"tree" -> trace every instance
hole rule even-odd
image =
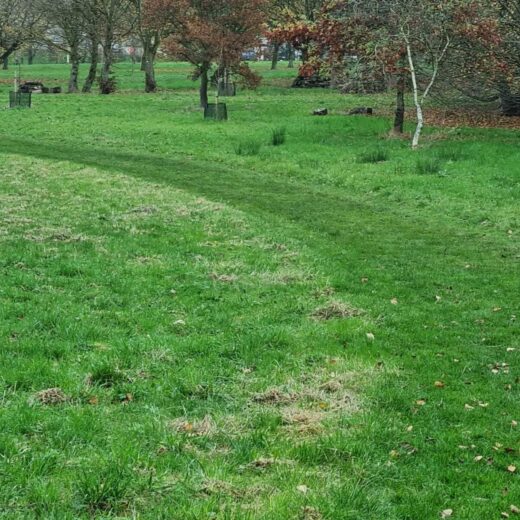
[[[461,41],[454,54],[453,65],[448,75],[450,83],[455,86],[464,94],[477,101],[490,102],[499,101],[502,114],[509,116],[520,116],[520,3],[516,0],[482,0],[469,3],[461,15],[466,20],[485,17],[486,23],[481,23],[461,35]]]
[[[205,108],[208,103],[209,73],[214,64],[220,70],[233,70],[254,82],[254,76],[244,65],[240,66],[242,52],[256,44],[262,31],[265,18],[265,0],[150,0],[150,20],[158,19],[166,22],[171,34],[165,43],[165,47],[170,56],[182,58],[197,67],[193,78],[200,79],[200,105]]]
[[[71,68],[68,87],[68,92],[73,93],[78,91],[78,83],[79,67],[82,56],[81,51],[81,47],[84,42],[84,37],[86,24],[82,12],[81,4],[84,0],[45,0],[43,6],[45,10],[45,14],[49,27],[46,38],[51,40],[51,44],[69,53]]]
[[[41,34],[44,28],[44,11],[41,7],[40,0],[0,0],[0,61],[2,62],[4,70],[8,68],[8,63],[9,57],[21,48],[25,44],[36,40]]]
[[[346,61],[353,61],[358,64],[363,61],[372,69],[382,66],[386,84],[396,88],[396,115],[393,132],[401,133],[403,128],[405,91],[410,77],[411,81],[417,123],[412,142],[414,149],[418,146],[424,123],[424,105],[442,74],[447,74],[455,51],[464,42],[471,46],[486,39],[492,39],[489,33],[492,26],[486,12],[478,11],[472,7],[478,3],[471,0],[389,0],[382,2],[375,0],[333,0],[324,7],[312,28],[309,60],[303,71],[309,74],[326,67],[331,68]],[[472,16],[468,16],[468,9],[471,5]]]
[[[121,42],[123,38],[130,34],[134,26],[136,19],[135,5],[133,0],[88,0],[89,3],[88,8],[93,17],[92,22],[96,24],[99,29],[99,43],[102,47],[103,59],[100,81],[100,90],[102,94],[111,94],[115,89],[115,82],[111,75],[114,58],[114,48],[115,44]]]
[[[145,74],[145,92],[149,93],[156,92],[157,86],[155,75],[155,62],[160,45],[162,41],[168,34],[170,27],[166,19],[155,16],[153,1],[145,0],[133,0],[136,13],[136,25],[135,30],[141,42],[143,52],[141,62],[141,69]]]
[[[101,36],[101,25],[99,20],[96,15],[95,4],[95,0],[85,0],[81,8],[83,20],[85,24],[85,36],[88,43],[90,62],[89,70],[82,89],[82,93],[90,93],[93,85],[96,79],[99,61],[99,51]]]

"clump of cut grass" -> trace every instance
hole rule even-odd
[[[272,130],[271,139],[271,144],[274,146],[278,146],[283,145],[286,141],[286,128],[284,127],[279,127]]]
[[[235,153],[240,156],[253,156],[258,155],[261,149],[262,145],[261,143],[252,139],[244,140],[236,144],[235,149]]]
[[[341,319],[357,317],[361,315],[362,311],[342,302],[336,301],[331,301],[326,305],[315,310],[312,314],[312,318],[319,321],[325,321],[333,319]]]
[[[69,398],[65,394],[60,388],[51,388],[37,392],[31,399],[31,403],[38,403],[44,405],[56,405],[65,403]]]
[[[416,163],[416,173],[423,175],[430,175],[439,174],[442,170],[443,163],[439,157],[432,157],[428,158],[419,158]]]
[[[390,156],[389,152],[383,148],[374,148],[376,149],[369,150],[362,153],[357,157],[357,162],[363,164],[368,164],[372,163],[373,164],[378,163],[385,162],[389,160]]]

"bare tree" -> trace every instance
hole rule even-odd
[[[102,48],[103,56],[103,61],[100,80],[100,90],[102,94],[111,94],[115,89],[114,79],[111,76],[114,59],[114,46],[119,43],[132,32],[136,19],[135,5],[133,0],[90,0],[92,3],[90,8],[96,22],[98,23],[100,38],[99,42]]]
[[[50,43],[55,46],[68,53],[70,57],[71,69],[69,79],[68,92],[73,93],[79,90],[78,84],[79,68],[82,55],[81,50],[84,39],[86,24],[82,12],[82,8],[83,0],[44,0],[43,5],[49,26],[46,36]]]
[[[4,70],[8,68],[8,64],[9,58],[25,44],[37,40],[44,29],[44,11],[41,7],[40,0],[0,0],[0,62],[2,62]]]
[[[163,20],[148,15],[149,2],[145,0],[133,0],[136,16],[135,30],[140,40],[143,50],[141,65],[141,69],[145,74],[145,92],[150,93],[156,92],[157,88],[157,83],[155,77],[155,62],[159,48],[163,38],[169,34],[168,24]]]

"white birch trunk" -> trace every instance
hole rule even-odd
[[[424,124],[424,118],[421,101],[419,95],[417,78],[415,66],[410,44],[407,40],[406,47],[408,60],[409,64],[413,87],[413,91],[414,103],[416,108],[417,118],[417,124],[415,132],[413,137],[412,144],[412,148],[415,149],[418,147],[420,138]]]

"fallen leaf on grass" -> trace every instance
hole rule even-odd
[[[510,509],[513,514],[520,514],[520,508],[516,507],[518,506],[512,505],[511,504]]]
[[[480,462],[483,458],[483,456],[479,455],[478,457],[477,455],[474,459],[476,462]]]
[[[514,465],[510,465],[507,467],[507,471],[511,473],[515,473],[517,469],[518,468]]]
[[[309,492],[309,488],[305,485],[298,485],[296,489],[303,494],[307,494]]]
[[[120,402],[123,404],[127,404],[133,401],[134,399],[133,394],[129,393],[125,393],[127,394],[121,394],[119,397]]]
[[[390,300],[390,303],[393,305],[398,305],[398,301],[397,298],[394,298]]]
[[[453,514],[453,510],[451,509],[446,509],[441,512],[441,518],[443,518],[443,519],[451,517]]]
[[[465,404],[464,408],[467,410],[473,410],[474,408],[474,407],[468,404]]]
[[[172,421],[171,425],[174,430],[180,433],[187,434],[191,436],[208,436],[216,430],[216,426],[213,420],[210,416],[206,416],[201,420],[191,422],[181,418],[176,420]]]
[[[366,336],[367,340],[371,342],[373,342],[375,339],[375,337],[373,333],[367,333]]]
[[[422,399],[420,399],[416,401],[416,403],[418,406],[422,406],[426,405],[426,400]]]
[[[440,389],[445,387],[445,383],[441,381],[435,381],[434,385],[435,387]]]

